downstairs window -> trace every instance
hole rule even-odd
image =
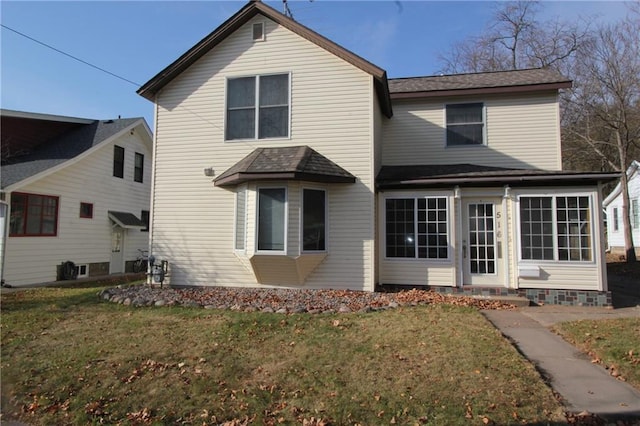
[[[423,197],[419,198],[400,198],[386,199],[385,206],[385,216],[386,258],[415,258],[438,259],[448,259],[449,255],[448,226],[448,209],[446,197]]]
[[[520,222],[521,260],[586,261],[593,260],[590,196],[540,196],[530,197],[520,197]]]

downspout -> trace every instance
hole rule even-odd
[[[4,268],[5,256],[7,237],[7,223],[9,216],[9,206],[7,202],[3,200],[0,200],[0,221],[2,222],[2,226],[0,229],[2,235],[0,243],[0,284],[3,288],[5,284],[4,275]]]
[[[150,258],[153,254],[153,243],[154,221],[155,211],[154,207],[155,193],[156,169],[157,147],[158,121],[158,96],[156,93],[154,101],[154,120],[153,127],[154,129],[152,137],[152,168],[150,188],[150,202],[149,225],[148,248],[147,254]],[[150,270],[149,263],[148,261],[147,274],[147,284],[152,284],[152,276],[149,274]]]

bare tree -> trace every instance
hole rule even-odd
[[[486,31],[482,34],[453,44],[451,51],[440,55],[439,59],[443,66],[441,71],[448,73],[497,71],[543,67],[552,67],[565,72],[563,65],[574,55],[581,44],[588,39],[588,25],[580,26],[578,22],[553,21],[541,23],[536,19],[542,5],[537,1],[516,1],[510,2],[498,3],[493,16]]]
[[[638,35],[640,31],[640,13],[631,11],[626,20],[613,24],[600,26],[595,33],[593,39],[582,47],[575,65],[576,82],[568,100],[568,108],[565,114],[564,129],[568,146],[577,151],[596,153],[604,169],[621,172],[622,213],[626,258],[628,262],[636,262],[636,257],[632,237],[628,183],[626,172],[627,168],[640,152],[640,45]]]

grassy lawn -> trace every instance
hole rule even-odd
[[[435,305],[364,314],[322,315],[288,315],[177,308],[133,308],[101,301],[97,296],[98,287],[40,289],[3,295],[1,325],[2,419],[19,417],[30,424],[178,424],[329,424],[502,424],[562,421],[562,408],[532,366],[522,358],[476,310],[470,308]]]
[[[622,319],[600,320],[584,320],[557,324],[553,329],[567,340],[591,356],[595,362],[603,364],[615,376],[621,377],[640,390],[640,318],[624,318]]]

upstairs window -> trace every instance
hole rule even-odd
[[[260,22],[261,23],[254,23],[252,26],[252,40],[255,41],[265,41],[264,23]]]
[[[12,193],[11,200],[10,236],[57,236],[58,209],[59,197],[21,193]]]
[[[122,178],[124,177],[124,156],[125,152],[124,148],[116,145],[114,147],[113,176],[115,177]]]
[[[134,181],[142,183],[143,182],[144,164],[144,155],[136,152],[135,154],[134,173]]]
[[[289,137],[289,74],[278,74],[270,75],[234,78],[228,80],[227,85],[226,132],[226,140],[249,139],[259,139],[283,137]]]
[[[446,140],[447,146],[458,146],[481,145],[485,143],[484,140],[484,105],[481,103],[469,103],[467,104],[456,104],[446,105],[446,127],[447,125]]]

